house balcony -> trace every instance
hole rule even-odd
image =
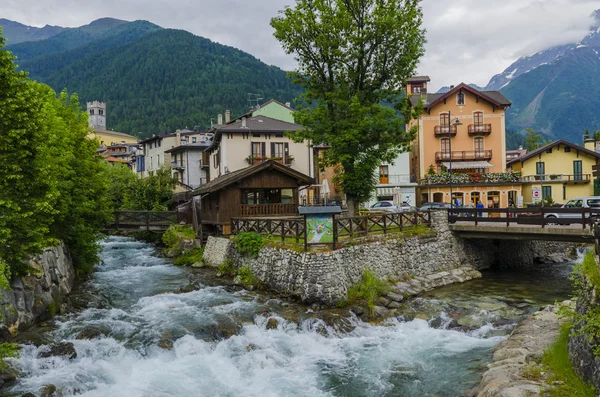
[[[297,215],[298,211],[298,204],[279,204],[242,204],[240,213],[242,217],[263,216],[284,216]]]
[[[549,182],[572,183],[576,184],[579,183],[590,183],[592,179],[591,174],[578,174],[574,175],[562,174],[539,174],[535,175],[527,175],[522,177],[522,181],[531,183],[534,182]]]
[[[416,178],[411,178],[411,175],[407,174],[397,174],[399,175],[379,176],[379,185],[400,185],[412,183],[416,183]]]
[[[468,125],[468,135],[472,137],[475,136],[487,136],[491,134],[492,130],[492,125],[490,124],[472,124]]]
[[[420,183],[423,186],[445,186],[451,183],[454,185],[483,185],[522,184],[522,179],[520,172],[491,173],[481,173],[473,172],[471,173],[457,172],[450,174],[446,172],[435,174],[428,174],[424,176]]]
[[[257,155],[251,156],[253,155],[249,156],[245,159],[250,165],[261,163],[266,161],[271,160],[290,166],[294,161],[294,156],[292,155],[287,155],[283,157],[270,157]]]
[[[185,169],[185,165],[182,163],[175,161],[171,161],[171,168],[174,169],[179,170],[183,170]]]
[[[449,136],[453,137],[456,136],[457,132],[457,126],[451,125],[453,126],[441,126],[439,125],[434,127],[434,133],[435,137],[440,138],[448,137]]]
[[[449,160],[456,161],[488,161],[492,159],[492,150],[481,150],[477,151],[462,151],[442,152],[436,152],[435,157],[436,162],[449,161]]]

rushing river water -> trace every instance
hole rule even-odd
[[[516,322],[542,305],[567,298],[571,287],[568,278],[570,265],[556,265],[535,273],[485,273],[484,279],[442,289],[403,305],[403,315],[378,325],[367,324],[353,317],[340,321],[323,321],[330,313],[313,313],[305,307],[226,287],[201,286],[192,292],[178,293],[179,289],[189,284],[190,277],[202,279],[202,273],[174,266],[157,255],[151,245],[120,237],[113,237],[103,243],[102,263],[81,294],[95,297],[88,307],[78,312],[56,318],[54,326],[42,336],[48,341],[40,346],[25,343],[19,359],[11,361],[24,375],[7,395],[20,396],[26,392],[38,393],[45,385],[54,384],[63,395],[148,397],[153,396],[438,396],[457,397],[474,386],[491,357],[491,348],[506,337]],[[39,356],[51,343],[72,342],[77,353],[77,358]],[[107,335],[89,340],[75,338],[90,327]],[[266,329],[268,316],[278,318],[278,329]]]

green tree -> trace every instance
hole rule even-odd
[[[590,138],[590,132],[588,128],[586,128],[584,134],[584,141]]]
[[[531,128],[526,128],[527,133],[525,137],[525,148],[529,151],[533,151],[537,149],[542,146],[551,142],[543,139],[542,135],[537,133]]]
[[[131,189],[127,191],[123,199],[124,200],[123,207],[125,209],[137,210],[158,211],[167,210],[172,201],[173,193],[177,181],[171,174],[170,169],[163,167],[154,174],[145,179],[140,179],[133,185]]]
[[[422,11],[417,0],[297,0],[295,7],[287,8],[271,21],[275,36],[281,43],[286,53],[294,55],[298,61],[298,68],[290,74],[294,82],[304,88],[303,102],[295,115],[296,121],[306,128],[294,135],[294,139],[301,141],[308,138],[313,144],[324,144],[330,146],[323,159],[323,165],[341,165],[343,169],[335,178],[347,196],[350,215],[355,213],[359,202],[368,200],[376,184],[375,168],[383,162],[393,162],[399,153],[408,150],[415,131],[404,131],[406,121],[416,118],[418,112],[409,106],[408,98],[400,92],[408,78],[413,75],[425,43],[425,32],[422,28]]]
[[[105,164],[106,170],[106,174],[109,184],[109,194],[111,201],[111,205],[114,210],[122,209],[124,207],[126,198],[129,199],[132,192],[136,184],[140,181],[137,175],[133,173],[127,165],[119,164],[111,165],[107,162]]]

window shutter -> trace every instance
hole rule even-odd
[[[255,155],[253,150],[254,148],[254,146],[252,142],[251,143],[251,156],[253,159]]]
[[[284,143],[284,154],[287,155],[289,154],[289,143],[285,142],[287,143]]]
[[[261,153],[262,151],[261,155],[264,157],[266,157],[266,144],[267,143],[263,142],[261,144]]]
[[[275,155],[275,143],[273,142],[270,143],[271,157],[274,157]]]

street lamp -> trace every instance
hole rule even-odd
[[[463,124],[458,118],[453,122],[455,123],[450,123],[451,117],[450,110],[448,113],[449,126],[448,124],[448,137],[449,143],[448,147],[449,151],[449,171],[448,169],[449,177],[450,199],[450,206],[452,209],[453,201],[452,178],[452,152],[451,141],[452,135],[451,137],[452,126],[458,127]]]

